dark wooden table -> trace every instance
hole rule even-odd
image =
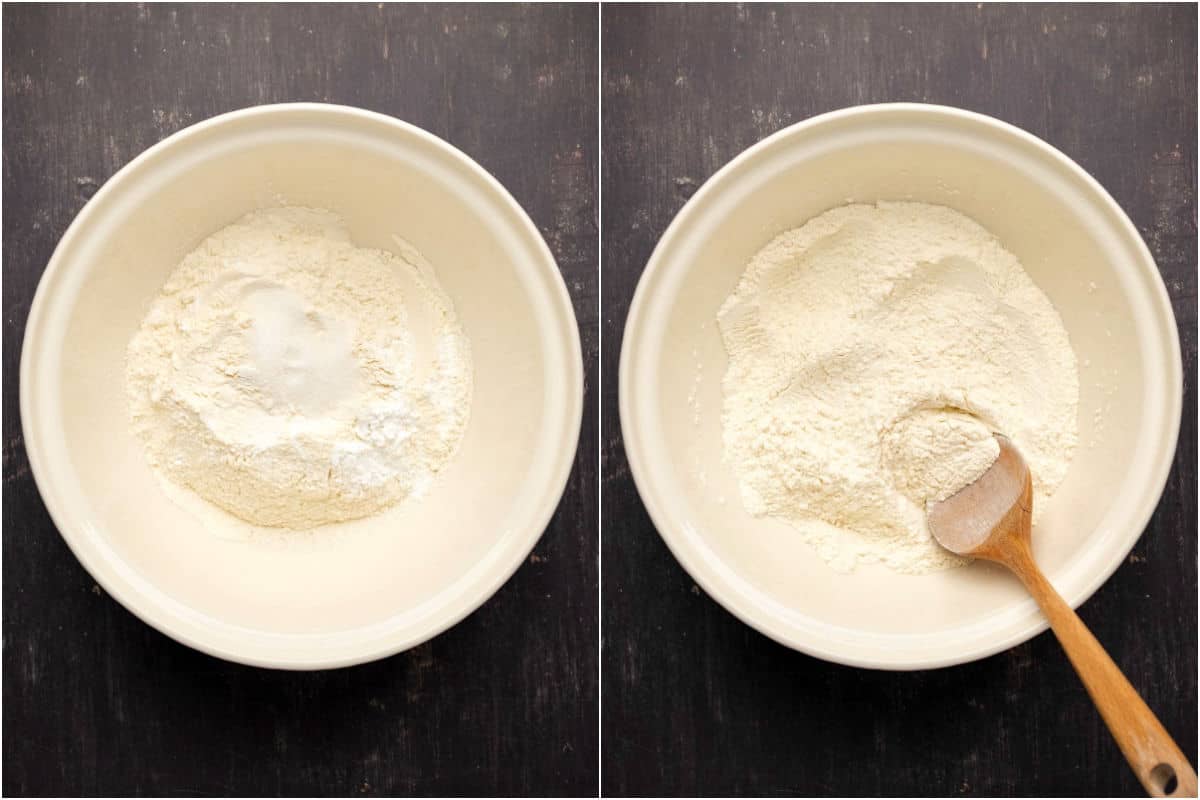
[[[838,107],[881,101],[925,101],[965,107],[1017,124],[1057,146],[1100,180],[1132,217],[1157,259],[1177,314],[1187,378],[1182,430],[1173,472],[1157,514],[1127,562],[1082,609],[1083,616],[1195,764],[1197,707],[1196,390],[1196,6],[916,6],[872,5],[603,7],[603,338],[602,371],[603,789],[611,795],[1140,794],[1139,787],[1050,633],[987,660],[947,670],[897,674],[839,667],[792,652],[753,631],[697,590],[655,533],[628,473],[617,416],[617,363],[625,315],[639,275],[661,233],[696,187],[738,152],[781,127]]]
[[[597,769],[596,362],[598,357],[597,280],[597,15],[596,6],[6,6],[4,10],[3,297],[3,624],[4,795],[108,795],[595,794]],[[293,674],[241,667],[201,655],[153,631],[103,594],[68,551],[42,505],[26,463],[16,399],[20,340],[36,283],[59,237],[97,186],[146,147],[191,123],[241,106],[299,100],[352,104],[406,119],[452,142],[493,173],[528,211],[553,249],[575,304],[589,376],[581,443],[564,500],[530,561],[482,608],[452,630],[405,654],[348,670]]]

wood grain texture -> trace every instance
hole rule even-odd
[[[1129,213],[1156,257],[1177,315],[1186,374],[1183,424],[1173,472],[1152,522],[1124,565],[1081,609],[1082,617],[1195,764],[1197,707],[1196,390],[1196,7],[1181,5],[862,5],[606,6],[602,9],[603,185],[602,365],[603,789],[606,795],[1139,795],[1140,788],[1060,649],[1049,634],[981,662],[938,671],[887,673],[835,666],[785,649],[739,622],[696,588],[654,532],[629,475],[617,415],[617,367],[625,314],[642,269],[660,235],[695,188],[733,156],[766,135],[818,113],[860,103],[907,100],[950,104],[993,115],[1027,129],[1059,148],[1094,175]]]
[[[593,794],[596,786],[597,706],[596,357],[597,10],[595,6],[224,5],[10,6],[4,7],[3,416],[4,795],[304,795]],[[555,254],[576,307],[589,379],[580,449],[563,502],[532,558],[486,605],[453,629],[420,647],[384,661],[345,670],[291,674],[235,666],[197,653],[155,632],[104,595],[66,549],[38,497],[24,452],[16,398],[20,341],[36,283],[60,235],[95,189],[144,148],[191,123],[241,106],[303,100],[351,104],[404,118],[455,144],[499,179],[528,211]]]

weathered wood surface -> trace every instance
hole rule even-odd
[[[597,10],[589,6],[368,5],[10,6],[4,7],[3,424],[4,795],[587,794],[595,792],[597,735],[596,402],[594,367],[598,355],[596,255],[597,108]],[[19,351],[30,300],[53,247],[83,203],[106,178],[148,146],[193,122],[250,104],[301,100],[351,104],[406,119],[452,142],[494,174],[529,212],[555,253],[576,306],[589,378],[581,445],[563,503],[530,561],[486,605],[455,628],[406,654],[348,670],[293,675],[236,666],[191,651],[152,630],[100,592],[55,532],[28,471],[16,401]]]
[[[894,674],[834,666],[790,651],[753,631],[698,591],[652,529],[628,473],[617,416],[617,365],[624,320],[638,277],[658,238],[692,191],[738,152],[776,130],[821,112],[859,103],[906,100],[944,103],[987,113],[1023,127],[1063,150],[1099,179],[1131,216],[1155,255],[1175,307],[1186,369],[1184,416],[1175,467],[1156,515],[1127,562],[1082,609],[1081,614],[1195,764],[1197,703],[1196,394],[1196,7],[1191,5],[819,5],[605,6],[602,13],[603,175],[602,375],[603,785],[606,795],[764,795],[1139,795],[1140,788],[1050,634],[995,657],[948,670]]]

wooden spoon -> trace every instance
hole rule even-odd
[[[1006,437],[996,435],[1001,450],[996,461],[978,480],[928,509],[928,520],[933,537],[950,552],[998,562],[1016,574],[1045,613],[1053,630],[1138,779],[1151,796],[1197,797],[1197,775],[1182,752],[1086,626],[1057,592],[1035,564],[1030,545],[1032,494],[1031,474],[1020,452]]]

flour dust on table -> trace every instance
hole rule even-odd
[[[455,451],[467,426],[472,388],[471,350],[451,302],[424,261],[381,250],[355,247],[342,220],[331,211],[288,207],[255,211],[202,241],[171,274],[127,349],[126,384],[133,426],[152,466],[166,478],[252,525],[300,530],[370,516],[422,492]]]
[[[966,563],[936,544],[926,526],[925,508],[977,479],[997,458],[996,431],[1013,439],[1034,473],[1035,513],[1065,478],[1077,441],[1079,384],[1076,360],[1060,316],[1015,257],[978,223],[949,208],[910,201],[839,206],[776,238],[752,258],[734,292],[719,310],[718,321],[730,361],[723,380],[723,450],[738,479],[742,501],[750,514],[784,519],[837,571],[850,571],[861,562],[880,562],[900,573],[924,573]]]

